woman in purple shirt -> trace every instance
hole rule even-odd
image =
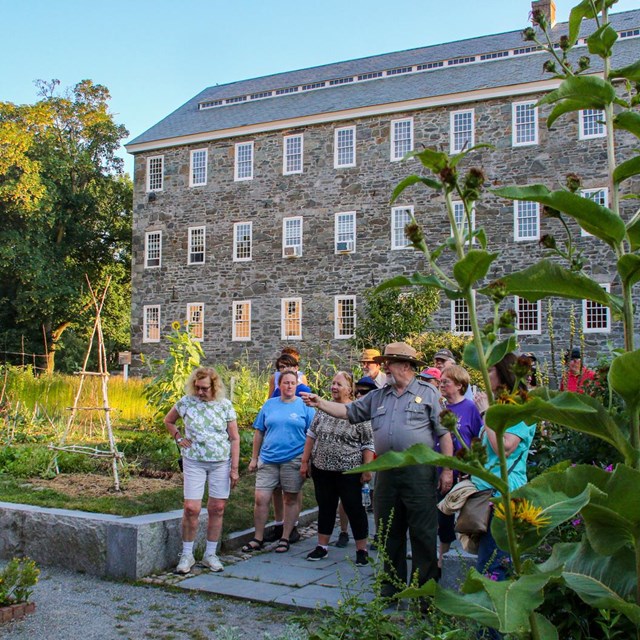
[[[457,429],[460,436],[466,445],[469,447],[473,438],[478,438],[483,425],[482,417],[474,402],[464,397],[470,382],[470,377],[468,373],[463,367],[456,365],[449,365],[441,372],[440,391],[447,403],[446,408],[455,414],[458,419]],[[440,544],[439,565],[442,561],[442,555],[448,551],[451,544],[455,539],[455,515],[446,515],[438,510],[438,533]],[[456,435],[452,434],[454,449],[454,454],[463,447]],[[457,480],[454,473],[454,485]]]

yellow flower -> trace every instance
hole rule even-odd
[[[516,525],[519,523],[527,524],[538,529],[549,524],[552,520],[547,516],[543,516],[543,508],[537,507],[528,500],[516,498],[511,500],[510,508],[512,517]],[[500,501],[495,508],[494,515],[501,520],[506,520],[506,513],[504,503]]]
[[[179,321],[173,321],[171,325],[172,329],[176,331],[178,331],[181,327],[181,325]]]

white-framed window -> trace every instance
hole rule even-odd
[[[303,220],[301,216],[283,218],[283,257],[298,257],[302,256]]]
[[[609,202],[608,193],[608,187],[600,187],[602,188],[585,189],[581,190],[580,194],[584,197],[592,200],[598,204],[602,206],[607,207]],[[583,229],[581,229],[581,236],[585,237],[589,237],[592,235]]]
[[[516,322],[517,333],[521,335],[532,335],[541,333],[541,301],[530,302],[520,296],[515,296],[515,306],[517,319]]]
[[[413,150],[413,118],[405,118],[407,119],[391,120],[391,161],[399,161],[408,153]]]
[[[405,227],[411,221],[413,214],[414,206],[400,206],[398,207],[393,207],[391,213],[391,250],[408,248],[411,244],[405,233]]]
[[[463,201],[452,201],[454,216],[458,229],[463,236],[469,233],[468,221],[465,213]],[[475,231],[475,204],[472,204],[471,217],[471,224],[472,226],[471,231]],[[451,230],[451,234],[453,237],[453,230]],[[475,243],[475,238],[473,238],[473,243]]]
[[[232,305],[232,341],[251,341],[251,301],[243,300],[245,301],[234,301]]]
[[[356,165],[356,150],[355,146],[356,138],[356,126],[350,126],[352,127],[336,128],[334,136],[334,168],[339,168],[352,167]]]
[[[335,214],[335,253],[351,253],[355,252],[356,244],[356,214],[354,210],[349,212],[340,212]]]
[[[143,342],[145,343],[160,342],[160,327],[161,309],[160,305],[145,305],[143,308]]]
[[[346,339],[351,338],[355,334],[356,322],[356,297],[351,295],[349,296],[335,296],[334,303],[334,335],[335,339]]]
[[[254,145],[253,141],[249,142],[237,143],[235,145],[235,158],[234,181],[253,180],[253,167]]]
[[[150,231],[145,233],[145,268],[156,268],[161,266],[162,252],[162,231],[158,230],[159,231]]]
[[[283,175],[303,173],[303,134],[297,134],[283,137]]]
[[[204,334],[204,303],[187,303],[187,326],[191,336],[196,341],[202,341]]]
[[[188,264],[193,265],[204,264],[205,260],[206,231],[206,227],[201,226],[199,227],[190,227],[188,230]]]
[[[301,298],[283,298],[281,301],[281,340],[302,340],[302,303]]]
[[[595,301],[585,299],[582,303],[583,311],[583,329],[584,333],[606,333],[610,332],[610,308]],[[610,291],[610,284],[600,284],[606,292]]]
[[[597,138],[606,136],[605,114],[603,110],[597,109],[585,109],[580,111],[579,112],[579,139],[586,139]]]
[[[207,185],[207,160],[208,154],[207,149],[198,149],[190,151],[190,187]]]
[[[468,305],[465,299],[457,299],[452,301],[451,302],[451,331],[460,334],[472,334],[472,329]]]
[[[514,238],[516,241],[539,240],[539,232],[540,210],[539,204],[531,201],[514,201]]]
[[[513,146],[521,146],[538,144],[538,111],[535,101],[515,103],[512,106],[512,142]]]
[[[464,110],[451,112],[450,117],[450,145],[451,153],[456,153],[469,148],[475,144],[474,140],[475,136],[474,119],[474,109]]]
[[[164,163],[164,156],[155,156],[147,158],[147,192],[158,191],[163,191]]]
[[[252,258],[252,222],[239,222],[234,224],[234,230],[233,261],[250,261]]]

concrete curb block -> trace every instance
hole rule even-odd
[[[97,576],[124,579],[137,579],[172,568],[175,564],[181,548],[180,524],[183,510],[128,517],[0,502],[0,558],[9,559],[15,556],[28,556],[41,565],[55,565]],[[253,528],[231,534],[221,545],[224,550],[236,550],[253,537]],[[202,511],[196,546],[204,546],[205,536],[206,511]],[[317,518],[317,508],[300,513],[299,521],[303,526]]]

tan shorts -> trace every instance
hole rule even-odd
[[[289,461],[281,463],[266,463],[259,459],[256,477],[256,483],[255,488],[258,490],[272,490],[280,486],[282,490],[288,493],[298,493],[302,488],[304,481],[300,474],[301,460],[301,455]]]

